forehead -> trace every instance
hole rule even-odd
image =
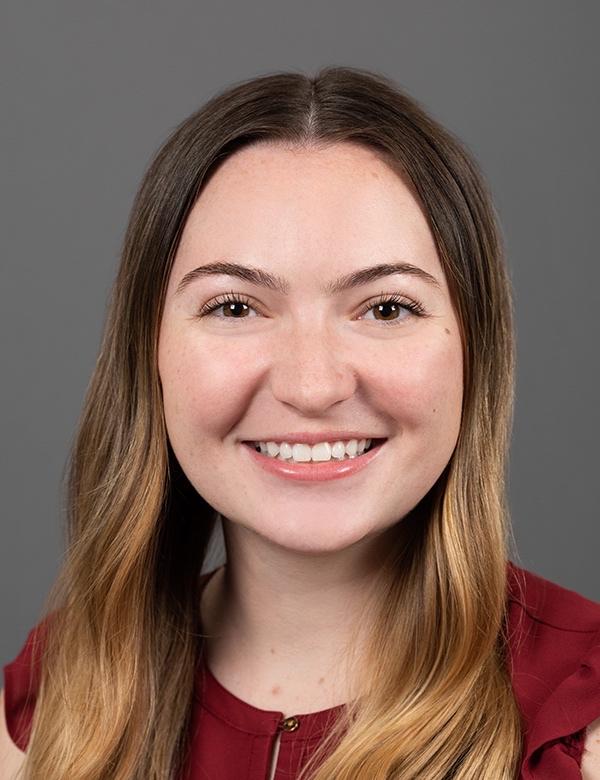
[[[375,150],[356,143],[345,142],[321,147],[291,147],[278,143],[261,143],[242,148],[220,163],[205,185],[186,222],[175,262],[177,267],[185,272],[187,266],[226,258],[251,262],[281,271],[284,265],[309,271],[314,263],[321,274],[324,266],[340,272],[372,262],[410,261],[439,276],[441,271],[434,240],[421,207],[409,187]]]

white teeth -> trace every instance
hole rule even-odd
[[[296,461],[303,462],[307,462],[311,460],[312,450],[310,445],[302,444],[294,444],[292,448],[292,459]]]
[[[371,445],[371,439],[353,439],[346,442],[342,441],[337,441],[332,444],[328,442],[320,442],[312,446],[307,444],[299,443],[293,445],[287,442],[276,443],[272,441],[266,442],[262,441],[253,444],[259,448],[261,453],[270,457],[297,462],[325,462],[333,459],[340,460],[355,457],[364,453]]]
[[[345,445],[342,441],[338,441],[333,445],[331,454],[333,458],[339,459],[343,459],[346,454],[346,449]]]
[[[322,442],[308,448],[311,453],[311,457],[313,461],[326,461],[331,459],[332,449],[331,445],[326,442]]]
[[[281,459],[291,459],[293,454],[293,450],[290,444],[283,442],[280,447],[279,455]]]

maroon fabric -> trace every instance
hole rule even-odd
[[[581,780],[580,766],[586,726],[600,716],[600,604],[508,562],[508,614],[509,658],[511,677],[522,717],[524,753],[519,780],[558,778],[562,780]],[[284,713],[259,709],[241,700],[223,687],[201,659],[198,667],[192,726],[192,751],[181,780],[266,780],[277,734],[282,733],[275,780],[293,780],[342,710],[343,705],[319,712],[296,715],[298,726],[293,732],[280,729]],[[8,731],[15,744],[23,751],[27,748],[40,666],[33,657],[34,645],[40,646],[43,635],[40,625],[32,630],[18,656],[4,667],[5,708]],[[204,576],[205,583],[212,572]]]

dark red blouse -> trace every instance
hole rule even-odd
[[[586,726],[600,716],[600,604],[508,562],[508,620],[511,679],[522,716],[524,743],[523,760],[519,780],[544,779],[581,780],[580,766]],[[194,700],[191,760],[183,775],[184,780],[266,780],[277,736],[281,735],[275,780],[294,780],[344,705],[322,711],[285,718],[281,712],[261,710],[241,700],[223,687],[202,661],[199,665]],[[31,664],[32,644],[39,634],[37,626],[30,633],[18,656],[4,667],[5,708],[8,731],[15,744],[22,750],[26,749],[35,702],[37,668]],[[203,575],[205,584],[213,572]]]

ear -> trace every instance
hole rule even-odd
[[[582,776],[582,780],[600,780],[600,716],[587,727],[581,766]]]

